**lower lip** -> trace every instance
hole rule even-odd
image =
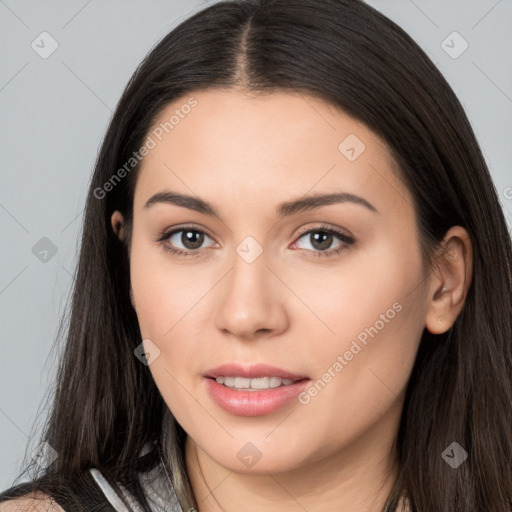
[[[210,395],[219,406],[229,413],[240,416],[257,416],[269,414],[278,410],[294,400],[307,386],[310,379],[305,379],[289,385],[257,391],[248,391],[232,389],[216,382],[216,380],[211,378],[206,378],[206,387]]]

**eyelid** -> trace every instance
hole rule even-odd
[[[157,241],[161,241],[178,232],[189,230],[190,231],[195,231],[204,234],[213,240],[214,238],[210,235],[206,229],[197,225],[191,224],[185,224],[183,225],[173,226],[173,227],[163,230],[161,234],[158,236]]]
[[[305,227],[300,230],[297,236],[298,238],[306,234],[311,232],[324,231],[338,235],[348,238],[353,239],[353,238],[347,230],[329,225],[328,224],[320,223],[320,225],[316,225],[312,227]]]

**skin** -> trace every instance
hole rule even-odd
[[[434,271],[426,272],[422,257],[412,201],[383,142],[370,129],[319,98],[285,92],[254,96],[234,90],[206,90],[192,94],[199,104],[145,157],[137,181],[134,199],[134,219],[130,255],[131,293],[143,339],[150,339],[161,351],[149,368],[168,407],[187,433],[186,465],[200,512],[246,510],[291,511],[348,510],[356,512],[381,510],[396,476],[393,447],[407,384],[423,330],[439,334],[449,329],[462,309],[472,272],[471,244],[466,230],[456,225],[447,232]],[[207,393],[202,375],[209,369],[229,361],[245,365],[263,362],[318,380],[366,327],[373,326],[397,301],[402,309],[305,405],[296,400],[274,413],[257,417],[234,416],[220,408]],[[343,191],[358,195],[373,205],[377,212],[350,202],[333,204],[278,220],[274,212],[278,204],[312,194]],[[174,256],[156,241],[163,233],[190,223],[207,233],[197,256]],[[193,195],[212,203],[220,217],[212,217],[172,204],[143,205],[153,194],[167,190]],[[321,251],[306,231],[324,225],[340,230],[356,241],[335,255],[315,257]],[[367,146],[357,159],[350,162],[337,147],[350,134],[354,134]],[[235,250],[250,235],[264,251],[253,263],[247,263]],[[236,455],[250,441],[262,457],[248,469]],[[177,99],[162,111],[154,126],[168,119],[189,97]],[[113,230],[124,239],[123,215],[116,210],[111,219]],[[179,233],[163,243],[188,251]],[[324,253],[345,245],[335,236]]]
[[[64,510],[49,497],[42,493],[29,493],[26,497],[8,501],[0,504],[0,512],[64,512]]]

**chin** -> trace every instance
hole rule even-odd
[[[223,444],[217,444],[211,448],[206,444],[203,450],[212,459],[218,464],[231,471],[238,473],[261,475],[265,475],[268,473],[281,473],[291,471],[306,465],[308,457],[303,448],[298,447],[294,444],[288,447],[281,444],[283,443],[274,443],[268,440],[254,441],[242,440],[238,439],[233,439],[229,445]]]

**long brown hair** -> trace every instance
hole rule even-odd
[[[146,442],[154,443],[155,450],[149,454],[149,466],[163,457],[183,509],[198,508],[185,470],[183,448],[185,433],[169,412],[146,366],[134,358],[134,350],[141,342],[137,318],[130,301],[128,251],[110,229],[112,211],[120,210],[130,226],[138,164],[106,191],[105,185],[143,144],[157,114],[171,101],[211,87],[238,88],[257,92],[287,90],[314,95],[338,107],[364,123],[385,140],[413,197],[424,258],[429,264],[444,234],[453,225],[463,226],[470,234],[474,256],[474,273],[463,310],[450,330],[437,336],[424,331],[408,387],[396,443],[400,472],[383,511],[395,511],[401,494],[408,497],[412,511],[510,512],[512,493],[512,249],[507,226],[488,168],[464,111],[450,86],[419,46],[401,28],[361,0],[234,0],[217,2],[190,17],[170,32],[147,56],[131,78],[117,106],[101,148],[89,188],[65,349],[61,360],[51,414],[42,437],[58,452],[58,458],[47,470],[34,474],[34,488],[55,496],[89,467],[99,468],[111,482],[126,485],[147,506],[138,478],[138,455]],[[469,453],[466,461],[454,470],[440,456],[453,441],[458,443]]]

